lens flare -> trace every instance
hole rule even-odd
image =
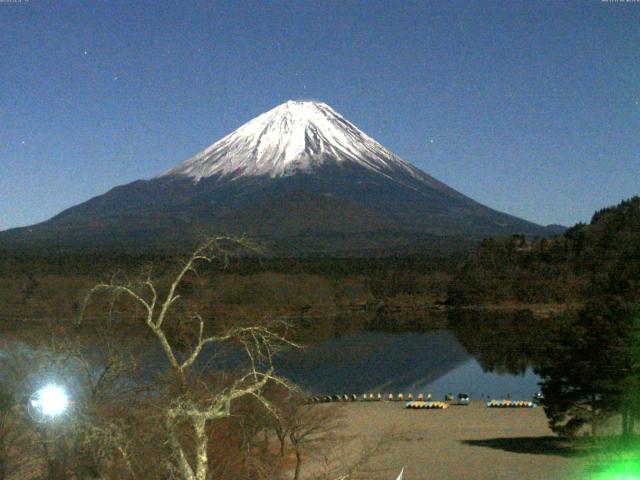
[[[640,480],[640,463],[638,460],[624,459],[626,460],[615,461],[613,462],[593,476],[593,480]]]
[[[46,385],[35,393],[31,400],[31,406],[39,411],[44,417],[53,418],[60,415],[65,412],[69,405],[69,400],[65,391],[61,386],[53,385]]]

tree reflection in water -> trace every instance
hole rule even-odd
[[[523,310],[508,312],[461,310],[454,310],[449,313],[449,326],[455,333],[457,339],[465,348],[480,364],[485,372],[489,372],[501,374],[524,375],[528,368],[536,369],[543,359],[547,339],[565,322],[564,317],[542,318],[536,318],[530,310]]]

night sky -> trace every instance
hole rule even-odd
[[[357,2],[273,1],[252,2],[0,0],[0,229],[36,223],[118,185],[153,176],[187,158],[259,114],[287,100],[303,98],[323,100],[387,148],[452,187],[489,206],[543,224],[588,221],[593,211],[640,193],[640,2],[600,1]]]

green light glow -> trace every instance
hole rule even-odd
[[[613,462],[600,472],[593,477],[593,480],[640,480],[640,461],[636,460],[623,460],[619,461]]]

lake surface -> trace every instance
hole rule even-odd
[[[457,394],[463,391],[476,399],[509,397],[529,400],[539,389],[539,379],[532,369],[540,355],[540,348],[550,325],[526,315],[502,316],[490,313],[466,313],[449,318],[449,329],[410,331],[378,331],[364,328],[334,334],[303,349],[280,354],[276,359],[276,367],[279,374],[287,377],[310,392],[318,394],[409,393],[426,395],[430,393],[438,400],[448,393]],[[203,352],[200,364],[202,368],[221,368],[237,366],[240,359],[238,351],[217,357],[222,363],[215,361],[215,351]],[[150,371],[165,367],[166,361],[157,344],[152,341],[136,352],[145,354],[141,361]],[[88,339],[84,345],[89,350],[101,341]],[[26,338],[47,337],[28,330]],[[136,335],[130,335],[125,341],[129,344]]]
[[[447,393],[466,392],[476,399],[489,397],[493,398],[510,396],[514,398],[528,399],[539,390],[538,383],[539,377],[534,374],[531,367],[525,367],[524,371],[513,373],[490,371],[463,346],[452,329],[435,331],[394,333],[362,331],[345,335],[339,338],[333,338],[299,352],[291,352],[278,360],[277,367],[280,373],[314,393],[323,394],[402,393],[425,394],[432,393],[435,398],[441,398]]]

